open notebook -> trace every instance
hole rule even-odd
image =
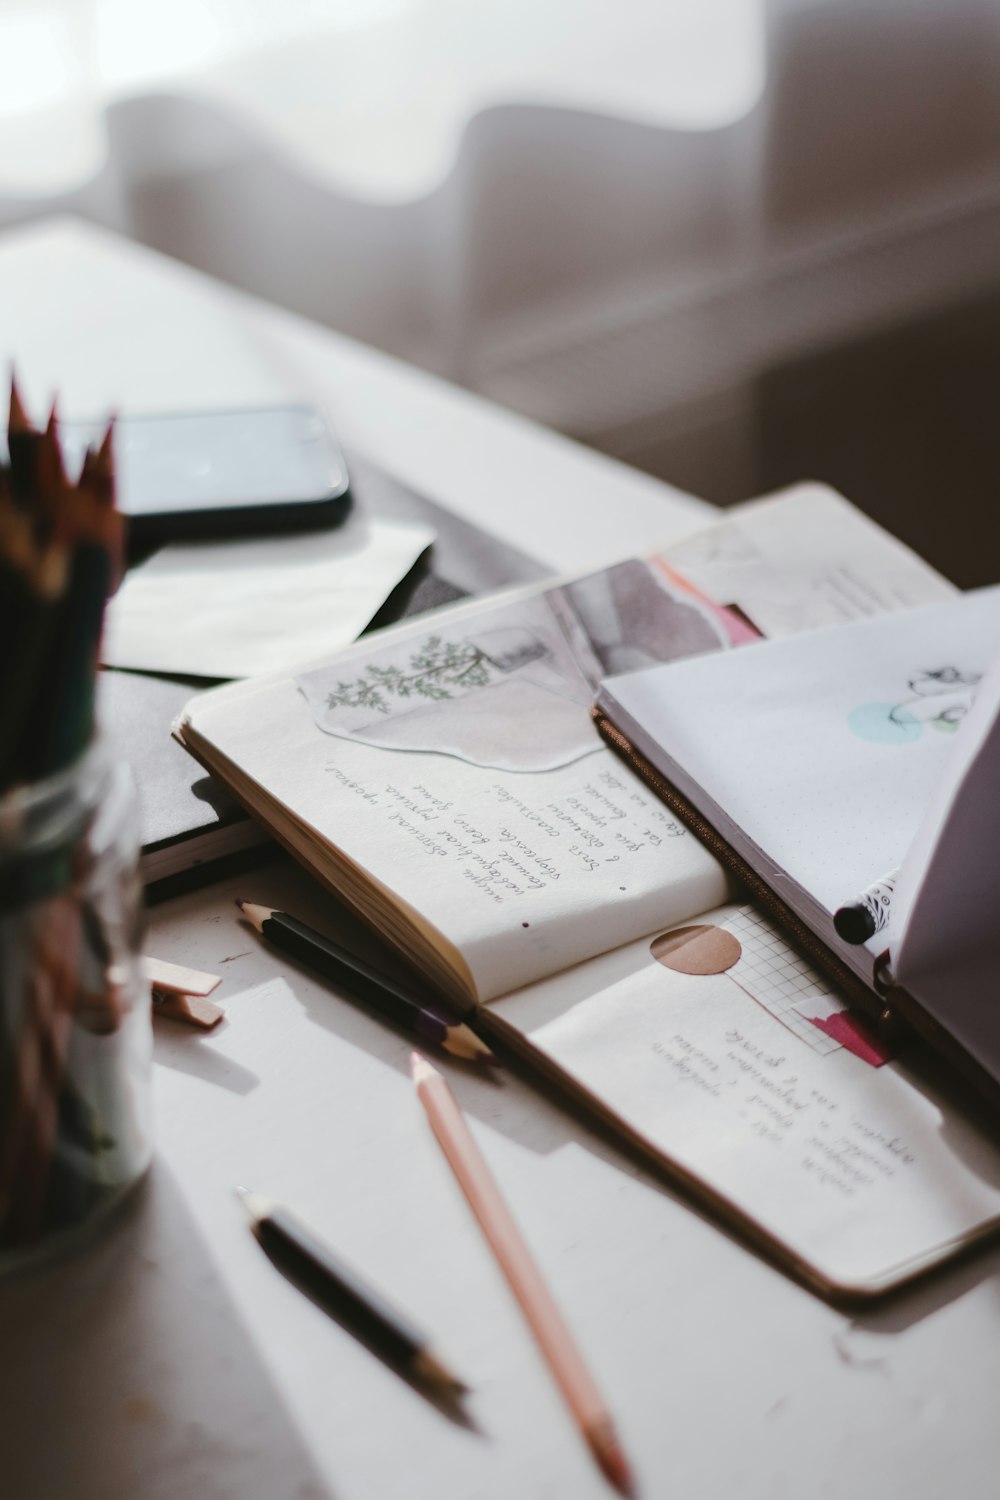
[[[899,1062],[875,1067],[839,1022],[845,1004],[733,887],[723,866],[601,741],[589,715],[602,676],[675,658],[749,657],[761,640],[953,597],[948,583],[830,491],[812,486],[735,511],[708,530],[650,558],[619,560],[598,573],[458,606],[295,672],[220,689],[192,702],[174,729],[180,739],[287,847],[403,957],[427,988],[446,998],[498,1046],[508,1046],[557,1087],[573,1095],[801,1276],[826,1290],[875,1293],[942,1259],[1000,1220],[1000,1155],[934,1082]],[[678,924],[709,927],[740,947],[741,961],[724,973],[684,973],[668,931]]]

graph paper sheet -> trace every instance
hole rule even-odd
[[[727,972],[748,995],[816,1052],[826,1054],[839,1050],[842,1044],[811,1023],[813,1017],[824,1019],[843,1010],[843,1003],[834,995],[825,979],[791,948],[779,932],[753,907],[745,906],[722,925],[740,942],[741,956]]]

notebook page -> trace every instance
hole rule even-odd
[[[727,510],[717,526],[671,545],[670,560],[693,584],[723,604],[733,599],[765,638],[772,639],[954,596],[956,590],[905,546],[828,487],[818,483],[804,483],[783,494],[746,502]]]
[[[541,595],[501,605],[457,610],[431,624],[422,622],[301,675],[195,701],[190,716],[199,733],[299,819],[417,911],[457,947],[472,971],[479,999],[486,999],[648,931],[669,911],[676,919],[724,899],[728,882],[718,863],[602,744],[589,720],[591,690],[562,634],[561,621]]]
[[[767,984],[780,985],[799,960],[775,931],[755,953],[747,972],[746,916],[730,907],[702,915],[698,924],[729,926],[742,933],[744,956],[730,971],[711,974],[678,974],[656,961],[648,939],[500,1000],[496,1011],[668,1159],[685,1170],[835,1286],[876,1292],[941,1259],[1000,1219],[1000,1148],[973,1124],[931,1071],[917,1072],[915,1059],[902,1058],[877,1067],[833,1044],[809,1018],[825,1009],[818,994],[797,1003],[794,1015],[776,1013]]]

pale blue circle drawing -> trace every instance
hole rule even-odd
[[[862,739],[881,744],[902,744],[911,743],[920,737],[923,730],[923,723],[907,710],[898,706],[886,703],[867,703],[853,710],[848,716],[848,723],[852,732]]]

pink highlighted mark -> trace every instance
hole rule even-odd
[[[860,1017],[845,1009],[826,1017],[810,1017],[810,1022],[846,1049],[873,1067],[879,1067],[892,1060],[895,1053],[879,1038],[871,1027]]]
[[[679,593],[686,594],[698,601],[706,611],[713,615],[733,646],[760,640],[763,636],[745,618],[734,610],[717,603],[675,569],[661,556],[655,556],[648,560],[656,566],[668,581]]]

